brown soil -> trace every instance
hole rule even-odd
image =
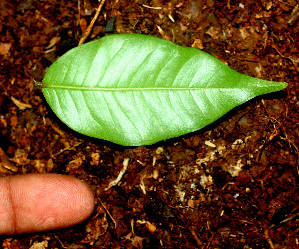
[[[1,0],[0,5],[0,146],[1,176],[34,172],[48,172],[72,175],[90,184],[98,205],[89,220],[75,227],[43,233],[1,238],[3,248],[28,248],[35,242],[48,244],[48,248],[299,248],[299,205],[298,179],[299,101],[297,95],[299,88],[299,22],[299,6],[296,0],[278,1],[252,0],[242,1],[141,0],[134,1],[116,0],[106,2],[88,40],[93,40],[108,34],[106,27],[108,22],[116,18],[110,33],[140,33],[161,37],[181,45],[197,47],[212,54],[237,71],[259,78],[286,82],[290,85],[282,92],[253,100],[230,113],[220,120],[203,130],[151,146],[141,147],[122,147],[104,141],[88,138],[72,131],[62,124],[49,108],[39,88],[34,87],[34,80],[41,81],[48,66],[69,49],[77,45],[95,13],[98,4],[97,0],[73,1]],[[130,158],[128,168],[118,185],[106,190],[109,183],[117,177],[126,158]]]

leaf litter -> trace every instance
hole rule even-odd
[[[78,2],[60,2],[59,7],[52,1],[35,2],[35,6],[20,13],[17,5],[4,1],[0,13],[0,20],[3,33],[2,42],[12,44],[8,56],[4,57],[0,75],[1,88],[0,103],[1,147],[13,165],[18,169],[18,173],[43,172],[70,174],[88,183],[97,197],[99,196],[118,225],[116,230],[112,220],[103,218],[105,211],[99,203],[92,217],[86,223],[63,230],[2,239],[2,245],[9,248],[30,247],[35,242],[47,241],[50,248],[122,247],[131,248],[229,248],[264,248],[275,247],[296,248],[298,244],[298,233],[296,221],[298,214],[298,129],[298,72],[290,57],[295,63],[298,56],[298,40],[296,1],[290,1],[286,4],[280,1],[261,2],[258,6],[255,1],[245,1],[242,9],[238,3],[218,1],[174,1],[150,3],[146,1],[128,3],[121,1],[107,2],[94,26],[100,37],[105,35],[104,30],[110,16],[116,16],[115,29],[116,33],[138,33],[161,36],[158,25],[166,38],[178,44],[190,47],[195,41],[206,51],[217,56],[237,71],[262,78],[289,82],[288,93],[275,99],[265,96],[265,106],[259,101],[254,102],[206,129],[151,147],[124,148],[75,135],[57,120],[48,108],[39,91],[33,87],[33,77],[40,81],[47,67],[67,50],[77,45],[81,37],[78,16],[90,23],[91,17],[84,15],[84,6],[81,0],[81,15],[78,15]],[[162,213],[161,220],[156,221],[143,210],[153,193],[157,195],[155,205],[165,209],[165,205],[176,215],[170,220],[168,213]],[[116,179],[125,157],[130,159],[130,165],[118,185],[104,192],[110,181]],[[244,165],[236,178],[222,168],[237,163],[241,158]],[[199,185],[201,175],[211,176],[214,182],[208,190]],[[78,169],[66,172],[66,164],[85,155]],[[240,35],[238,27],[254,27],[255,32],[244,40]],[[44,54],[51,37],[60,36],[54,51]],[[25,103],[29,103],[33,106],[22,111],[11,101],[11,96]],[[154,170],[158,171],[158,177],[143,178],[146,195],[140,189],[140,175],[151,175]],[[153,233],[137,220],[150,222],[157,228]],[[92,9],[98,7],[98,3],[86,0],[84,4]],[[174,184],[185,194],[183,199],[176,195]],[[210,141],[216,145],[217,151],[206,145],[204,141]],[[244,141],[244,148],[232,143],[238,139]],[[155,10],[143,7],[139,3],[160,8]],[[136,236],[136,244],[129,240],[129,234]],[[59,128],[65,136],[55,132],[52,126]],[[16,174],[12,172],[1,172],[2,176]],[[227,30],[225,39],[220,35],[222,30]],[[280,107],[265,111],[274,104]],[[168,18],[169,13],[174,18],[174,23]],[[100,156],[93,160],[95,151]],[[51,167],[47,167],[47,161],[52,161]],[[213,30],[220,30],[218,36]],[[142,238],[142,243],[138,243],[138,238]],[[211,33],[206,33],[212,26]],[[257,76],[256,67],[260,68]]]

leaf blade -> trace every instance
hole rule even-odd
[[[191,48],[181,47],[158,38],[141,35],[112,35],[84,45],[71,50],[54,63],[45,75],[43,92],[47,101],[58,117],[70,127],[83,134],[107,140],[123,145],[148,145],[169,138],[179,136],[200,129],[213,122],[233,108],[258,95],[280,90],[286,87],[285,83],[268,81],[257,79],[238,73],[207,53]]]

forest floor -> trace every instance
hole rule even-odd
[[[35,243],[47,242],[49,248],[257,248],[299,248],[299,192],[298,183],[299,99],[299,3],[295,0],[242,0],[238,1],[188,0],[138,0],[134,1],[114,0],[106,2],[86,42],[114,33],[140,33],[160,37],[181,45],[201,49],[215,56],[237,71],[257,78],[288,82],[288,87],[283,91],[258,98],[234,110],[213,124],[202,130],[150,146],[124,147],[83,136],[71,130],[59,121],[47,104],[40,89],[34,86],[34,80],[41,81],[47,69],[58,57],[77,45],[94,15],[99,3],[95,0],[67,1],[1,0],[0,8],[0,176],[30,173],[56,173],[74,176],[90,185],[96,200],[96,209],[88,221],[73,227],[54,231],[1,238],[2,248],[28,248]],[[127,159],[129,157],[128,167],[119,184],[107,190],[108,184],[117,177]]]

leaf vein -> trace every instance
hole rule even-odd
[[[105,69],[103,69],[103,72],[106,72],[107,70],[107,68],[109,68],[113,61],[113,60],[117,55],[120,50],[121,50],[124,43],[124,40],[118,49],[117,49],[111,58],[109,58],[108,63],[106,65]],[[100,81],[103,79],[106,74],[107,73],[103,73],[99,79],[98,80],[96,85],[99,85]],[[106,52],[106,56],[108,53],[109,52]]]
[[[143,139],[142,133],[140,131],[136,125],[135,122],[132,121],[131,118],[128,113],[125,112],[117,97],[118,96],[114,96],[115,103],[119,106],[119,108],[121,111],[127,118],[135,129],[139,134],[140,138]]]
[[[199,111],[200,111],[206,120],[208,120],[208,118],[206,114],[204,112],[201,107],[197,102],[196,99],[197,99],[196,96],[195,97],[193,91],[190,91],[191,95],[192,95],[192,99],[197,106]]]

